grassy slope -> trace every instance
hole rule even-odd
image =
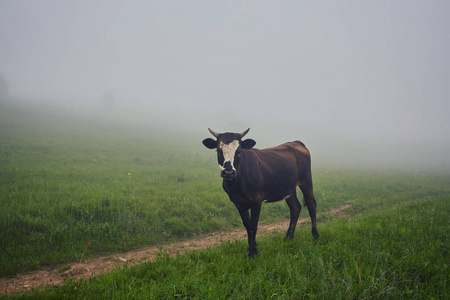
[[[163,253],[157,261],[123,269],[82,282],[70,282],[61,288],[37,291],[20,297],[40,299],[81,298],[94,298],[100,295],[104,298],[119,299],[127,298],[150,299],[174,298],[219,299],[241,298],[250,299],[266,299],[274,297],[278,299],[354,299],[358,298],[407,299],[448,299],[450,274],[449,265],[449,227],[450,196],[432,196],[428,200],[400,198],[386,206],[364,212],[354,218],[325,221],[320,225],[321,236],[318,241],[312,240],[309,228],[302,226],[293,241],[283,242],[283,236],[276,234],[259,239],[260,253],[253,261],[245,257],[246,241],[227,243],[215,249],[192,253],[172,259]]]
[[[185,140],[172,134],[162,134],[152,129],[145,132],[113,122],[99,122],[93,119],[82,120],[57,110],[23,107],[19,105],[2,105],[0,112],[0,229],[0,239],[0,276],[10,275],[23,270],[30,270],[71,260],[79,260],[87,243],[92,242],[85,256],[129,249],[208,232],[225,230],[241,224],[238,214],[221,189],[214,154],[203,149],[199,141]],[[320,211],[325,211],[344,203],[353,203],[353,213],[381,209],[390,209],[393,203],[409,201],[414,202],[430,198],[448,197],[450,187],[450,176],[417,173],[374,172],[366,171],[328,170],[315,168],[313,172],[316,196]],[[267,222],[288,217],[288,210],[284,202],[264,206],[260,222]],[[245,252],[244,246],[239,244],[237,252]],[[326,216],[319,218],[323,224],[326,220]],[[309,240],[309,236],[300,238]]]
[[[59,120],[49,112],[39,111],[32,113],[27,109],[13,106],[2,111],[0,137],[0,231],[1,257],[0,276],[6,275],[68,260],[78,260],[86,244],[91,241],[90,255],[103,252],[120,251],[177,238],[184,238],[199,233],[225,229],[239,224],[239,220],[222,191],[214,166],[214,157],[201,157],[198,150],[203,150],[198,141],[198,148],[192,148],[193,141],[184,150],[152,131],[135,133],[111,122],[112,125],[96,124],[94,120],[81,120],[68,116]]]

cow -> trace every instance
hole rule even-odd
[[[207,138],[201,142],[209,149],[216,149],[218,162],[223,183],[223,188],[239,212],[248,235],[248,257],[253,258],[257,253],[256,232],[262,204],[285,200],[290,210],[290,224],[285,238],[292,240],[301,209],[301,205],[296,194],[296,186],[300,187],[304,197],[304,204],[308,209],[312,224],[312,236],[317,239],[319,235],[316,223],[316,203],[313,192],[310,152],[301,141],[290,142],[274,147],[260,150],[253,148],[257,142],[251,139],[241,140],[249,132],[250,128],[241,133],[218,133],[208,128],[209,132],[217,139]]]

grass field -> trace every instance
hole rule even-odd
[[[238,213],[222,190],[214,153],[202,148],[201,138],[178,136],[173,132],[162,132],[157,128],[138,128],[115,122],[79,117],[54,109],[15,104],[0,104],[0,273],[2,277],[102,254],[133,249],[242,226]],[[319,219],[320,240],[313,242],[309,225],[300,225],[294,241],[283,243],[280,235],[258,238],[260,254],[255,260],[246,260],[245,242],[229,243],[215,249],[172,258],[164,254],[155,262],[127,268],[80,283],[69,283],[62,288],[37,292],[30,297],[55,298],[103,295],[107,298],[272,298],[394,298],[443,299],[449,297],[449,231],[450,175],[416,171],[380,171],[321,167],[313,168],[313,174],[318,211],[323,212],[345,203],[353,204],[349,212],[352,218],[336,220],[323,215]],[[260,221],[266,223],[289,218],[286,203],[264,205]]]
[[[426,200],[400,201],[386,208],[376,209],[353,218],[321,222],[321,237],[317,242],[311,238],[309,228],[302,227],[293,241],[283,243],[283,236],[276,234],[260,239],[260,254],[253,260],[247,259],[244,254],[247,246],[245,241],[226,243],[215,249],[190,253],[172,259],[163,253],[156,261],[122,269],[82,282],[69,282],[61,288],[42,290],[20,296],[24,299],[62,299],[95,298],[100,295],[105,299],[124,299],[128,298],[147,299],[237,299],[402,299],[449,299],[449,267],[448,212],[450,208],[450,197],[437,196]]]

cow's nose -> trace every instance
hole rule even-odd
[[[235,178],[236,174],[234,169],[229,161],[227,161],[226,163],[225,161],[224,167],[221,173],[221,176],[226,179],[231,179]]]
[[[224,169],[223,171],[222,169],[221,176],[226,179],[231,179],[235,178],[236,174],[234,170],[230,170]]]
[[[234,170],[223,170],[223,172],[221,172],[225,175],[229,175],[227,176],[234,174]]]

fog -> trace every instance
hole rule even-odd
[[[336,166],[358,164],[368,166],[450,168],[450,1],[444,1],[116,1],[29,1],[1,0],[0,5],[0,73],[7,84],[8,99],[22,99],[54,105],[89,115],[109,116],[125,124],[155,125],[198,138],[208,137],[207,127],[219,132],[251,130],[249,134],[261,148],[292,140],[302,140],[310,149],[316,161]]]

